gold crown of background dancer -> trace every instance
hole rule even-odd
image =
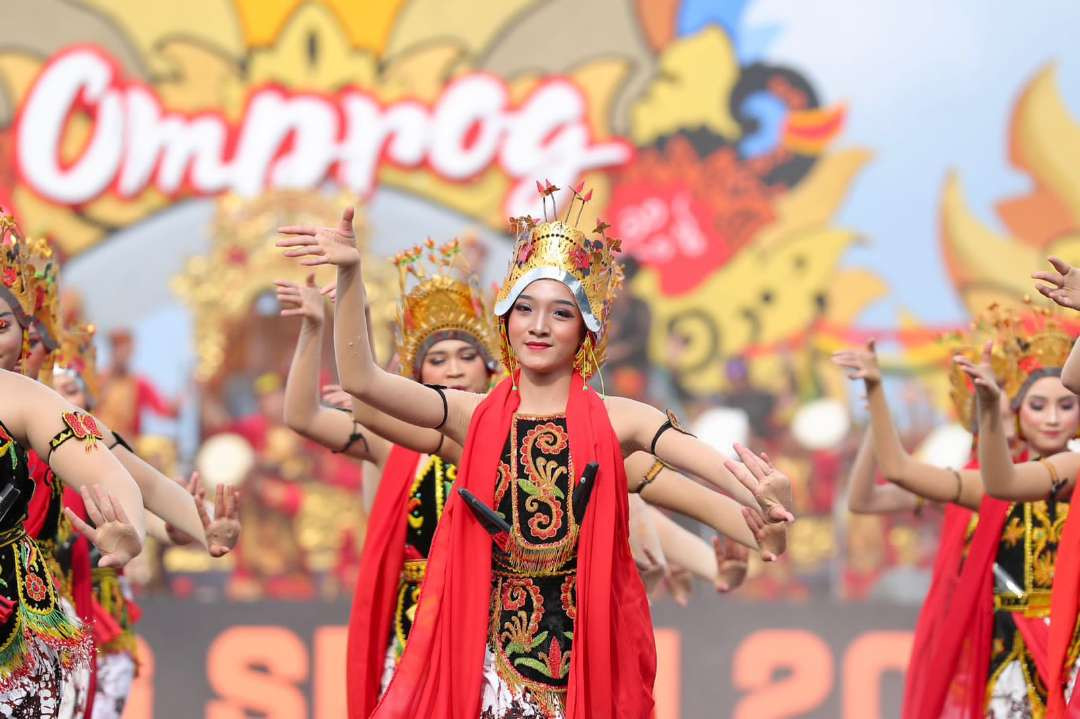
[[[429,349],[440,340],[459,339],[475,344],[491,371],[494,371],[497,344],[489,310],[482,293],[470,279],[458,279],[455,274],[469,275],[469,270],[462,265],[460,241],[456,239],[439,246],[430,240],[400,253],[393,260],[399,272],[401,296],[398,309],[396,348],[402,374],[414,378],[419,377],[419,366]],[[418,281],[416,285],[407,290],[410,275]]]

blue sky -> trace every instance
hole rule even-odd
[[[1080,117],[1080,48],[1075,31],[1080,25],[1080,4],[1064,0],[1018,3],[1001,1],[857,0],[754,0],[744,3],[706,3],[693,0],[694,13],[718,15],[716,8],[744,5],[739,33],[757,39],[768,37],[763,53],[768,60],[798,67],[815,85],[825,102],[846,102],[850,113],[840,146],[870,148],[875,158],[859,177],[837,221],[860,232],[871,241],[868,247],[853,249],[846,258],[847,264],[868,267],[887,280],[893,293],[866,313],[861,321],[868,326],[894,325],[899,309],[906,308],[926,322],[954,322],[965,316],[942,268],[937,232],[939,194],[948,170],[958,171],[971,207],[986,222],[1000,229],[992,203],[1024,192],[1031,182],[1007,164],[1006,134],[1011,108],[1024,83],[1047,63],[1057,62],[1059,86],[1074,116]]]

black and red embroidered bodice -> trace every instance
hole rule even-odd
[[[493,546],[493,579],[489,641],[500,677],[513,689],[527,689],[540,704],[551,710],[565,699],[576,616],[576,569],[579,529],[572,506],[575,471],[571,461],[565,416],[540,417],[516,415],[499,469],[494,500],[496,508],[512,527],[507,552]]]
[[[418,465],[416,474],[409,491],[409,497],[406,509],[406,533],[405,560],[398,588],[394,612],[393,643],[396,659],[400,659],[413,623],[426,568],[426,562],[437,526],[441,518],[456,475],[456,466],[446,462],[436,455],[429,455]]]
[[[4,509],[0,524],[0,691],[33,659],[27,641],[33,637],[60,651],[66,665],[75,655],[84,655],[88,648],[84,632],[67,619],[60,608],[56,592],[47,564],[49,557],[26,532],[24,527],[29,503],[36,486],[30,475],[27,451],[15,440],[5,426],[0,422],[0,504]]]

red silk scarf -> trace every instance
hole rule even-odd
[[[368,521],[348,630],[346,673],[348,719],[368,719],[378,701],[385,656],[392,631],[394,604],[404,560],[407,505],[410,490],[421,454],[395,445],[388,456]]]
[[[922,695],[929,683],[929,677],[934,668],[927,657],[931,656],[930,649],[941,633],[949,631],[947,609],[960,578],[966,532],[974,513],[961,506],[950,504],[945,507],[938,552],[933,566],[931,584],[917,621],[911,653],[906,674],[902,719],[921,719],[919,712],[923,699]]]
[[[627,486],[622,454],[602,400],[574,374],[566,412],[574,468],[583,468],[593,460],[601,465],[579,538],[577,613],[565,712],[567,719],[649,719],[653,710],[652,688],[655,671],[655,646],[645,590],[629,551]],[[488,632],[491,579],[491,539],[455,491],[447,504],[434,539],[418,609],[407,647],[389,689],[372,716],[378,719],[476,719],[480,713],[483,663]],[[499,384],[474,412],[456,482],[492,506],[498,466],[520,398],[508,378]]]

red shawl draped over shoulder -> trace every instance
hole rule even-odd
[[[566,704],[566,719],[649,719],[653,709],[652,689],[655,671],[655,647],[647,599],[629,549],[627,484],[620,447],[601,399],[574,374],[566,410],[572,462],[578,469],[595,460],[601,466],[579,538],[577,615]],[[435,535],[416,617],[404,655],[388,691],[372,715],[377,719],[477,719],[480,713],[483,663],[488,632],[491,577],[491,539],[454,491]],[[520,398],[507,378],[474,411],[456,481],[492,506],[497,468]]]
[[[1048,659],[1051,675],[1048,682],[1047,719],[1080,719],[1080,691],[1074,690],[1067,706],[1064,693],[1071,669],[1067,664],[1069,646],[1074,636],[1080,604],[1080,516],[1080,512],[1071,506],[1059,545],[1051,599],[1051,618]],[[1073,499],[1078,496],[1074,484]]]
[[[960,577],[966,532],[973,514],[969,509],[949,503],[945,508],[938,552],[933,566],[931,584],[917,621],[911,653],[905,677],[905,686],[902,715],[903,719],[923,719],[920,710],[922,695],[929,683],[929,677],[935,667],[927,658],[932,656],[931,648],[942,632],[951,631],[952,621],[947,611]]]
[[[943,609],[949,631],[941,631],[924,654],[911,660],[923,664],[921,671],[925,678],[919,704],[913,713],[905,712],[905,716],[950,719],[982,719],[984,711],[994,620],[993,593],[993,570],[1008,509],[1010,503],[985,496],[979,510],[979,522],[951,599]]]
[[[406,528],[407,501],[421,454],[395,445],[388,456],[369,518],[348,628],[346,672],[348,719],[368,719],[378,701],[385,656],[392,631],[394,603],[404,559]]]

